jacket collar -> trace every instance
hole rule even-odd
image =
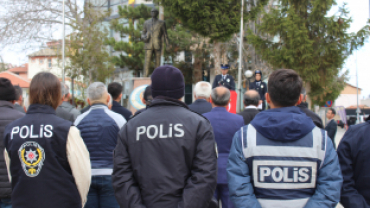
[[[48,114],[55,114],[55,111],[51,106],[47,105],[35,104],[31,104],[28,109],[27,114],[41,113]]]
[[[214,112],[227,112],[227,111],[225,107],[213,107],[211,111]]]
[[[308,103],[304,102],[301,102],[298,106],[297,104],[297,107],[304,108],[308,108]]]
[[[208,104],[208,101],[204,99],[198,99],[194,102],[202,103],[207,102]]]
[[[167,106],[171,105],[176,106],[183,107],[187,109],[189,109],[187,105],[185,103],[175,99],[163,96],[156,96],[154,100],[152,101],[151,105],[146,108],[150,108],[156,106],[162,106],[160,105]]]
[[[95,109],[104,108],[109,108],[104,104],[100,103],[97,103],[93,104],[90,108],[91,110]]]
[[[10,102],[8,101],[0,100],[0,107],[1,107],[13,108],[14,110],[14,105]]]
[[[117,107],[121,107],[120,103],[118,103],[118,102],[113,100],[112,105],[112,106]]]

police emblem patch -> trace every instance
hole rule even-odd
[[[230,79],[227,79],[227,82],[230,82]]]
[[[21,145],[21,146],[18,152],[22,167],[26,175],[30,177],[36,177],[40,172],[44,163],[45,157],[45,153],[43,148],[36,142],[32,141],[28,141]]]

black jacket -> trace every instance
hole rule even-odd
[[[217,181],[217,163],[214,134],[209,121],[203,117],[189,110],[185,104],[179,101],[167,99],[161,99],[157,97],[145,111],[133,117],[120,131],[114,153],[114,167],[112,178],[115,195],[120,207],[144,208],[206,208],[214,193]]]
[[[370,159],[370,142],[369,138],[370,132],[370,121],[358,125],[350,126],[349,128],[343,137],[338,147],[337,151],[342,172],[343,178],[343,183],[341,193],[341,199],[340,201],[343,206],[347,208],[369,208],[370,206]]]
[[[9,181],[7,170],[5,162],[3,153],[5,148],[3,140],[5,127],[10,123],[24,116],[25,114],[20,112],[16,110],[13,104],[7,101],[0,101],[0,199],[5,198],[10,198],[12,192],[11,185]]]
[[[322,129],[324,128],[323,124],[322,123],[322,119],[315,113],[309,109],[308,108],[308,104],[306,103],[302,103],[296,106],[301,109],[302,113],[303,112],[309,117],[311,118],[316,126]]]
[[[235,82],[233,76],[232,76],[228,74],[226,76],[224,80],[221,74],[218,75],[216,75],[216,76],[213,83],[212,88],[218,87],[219,86],[223,86],[229,89],[230,90],[235,90]]]
[[[245,109],[243,112],[237,113],[242,116],[244,120],[244,124],[247,125],[249,124],[260,111],[258,109],[248,108],[250,109]]]
[[[127,121],[129,120],[132,115],[132,112],[120,105],[118,102],[114,101],[113,101],[112,105],[112,109],[111,110],[116,113],[121,114],[126,120]]]
[[[336,148],[335,141],[335,137],[337,130],[337,124],[335,120],[333,118],[327,125],[325,128],[325,129],[327,132],[327,134],[331,139],[333,143],[335,149],[336,149],[335,146]]]
[[[203,99],[199,99],[195,101],[190,105],[189,104],[189,109],[199,114],[203,114],[211,111],[212,109],[212,104]]]
[[[266,83],[261,81],[261,83],[259,87],[256,82],[257,81],[250,83],[249,88],[250,90],[254,89],[255,90],[259,93],[261,100],[263,100],[264,102],[265,98],[265,94],[267,91],[267,85]]]

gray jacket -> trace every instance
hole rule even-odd
[[[23,107],[16,103],[14,104],[14,108],[20,112],[25,113],[25,111]]]
[[[11,190],[11,185],[9,182],[6,165],[3,154],[4,151],[3,136],[5,128],[8,124],[24,116],[25,114],[18,111],[11,102],[5,101],[0,101],[0,199],[3,198],[10,198],[11,196],[12,188]]]
[[[59,107],[63,109],[63,110],[68,112],[72,114],[73,114],[73,119],[76,120],[77,116],[79,116],[81,114],[80,111],[77,110],[74,106],[67,102],[63,102]]]

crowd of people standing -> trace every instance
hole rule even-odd
[[[0,78],[0,152],[0,204],[0,208],[18,207],[109,208],[170,208],[175,207],[198,208],[219,207],[218,203],[224,208],[272,208],[312,208],[323,207],[334,208],[340,201],[345,208],[370,207],[370,183],[367,176],[369,151],[368,133],[370,121],[349,128],[336,150],[334,140],[336,129],[334,108],[327,111],[329,121],[325,128],[320,118],[310,110],[305,102],[307,97],[302,80],[295,71],[287,69],[276,70],[269,77],[268,84],[262,81],[262,72],[255,71],[256,81],[250,84],[250,89],[244,95],[244,110],[238,114],[228,113],[227,108],[230,102],[230,91],[235,89],[234,81],[226,65],[222,67],[222,74],[216,77],[213,84],[204,81],[196,83],[194,90],[195,102],[188,106],[182,101],[185,91],[184,78],[180,70],[172,66],[165,65],[156,68],[151,76],[151,85],[146,88],[141,100],[147,107],[138,111],[134,115],[120,104],[123,87],[118,83],[111,83],[107,86],[100,82],[93,82],[87,89],[87,107],[80,112],[68,102],[70,98],[69,88],[50,73],[42,71],[33,78],[30,85],[28,110],[22,107],[22,89],[12,85],[8,79]]]

